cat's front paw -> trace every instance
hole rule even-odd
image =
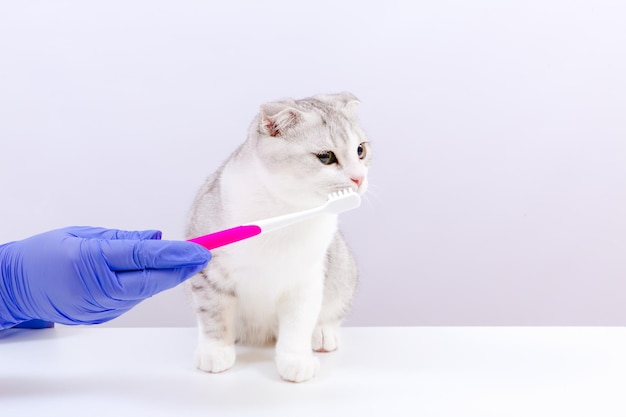
[[[312,349],[317,352],[331,352],[337,350],[339,344],[338,333],[338,326],[317,326],[314,331],[312,339]]]
[[[234,365],[236,357],[235,347],[231,345],[222,346],[216,345],[199,345],[195,352],[194,358],[196,367],[202,371],[214,373],[222,372],[230,368]]]
[[[292,382],[302,382],[307,381],[316,376],[320,366],[319,359],[311,355],[283,354],[276,355],[276,364],[280,375],[284,380]]]

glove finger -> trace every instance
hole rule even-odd
[[[64,229],[66,232],[76,237],[112,240],[160,240],[162,233],[157,230],[133,231],[127,231],[115,229],[109,229],[98,227],[78,226],[74,226]]]
[[[173,288],[203,269],[205,265],[196,265],[188,267],[171,269],[159,269],[135,271],[118,272],[119,293],[114,296],[119,300],[142,300],[150,297],[160,292]]]
[[[172,269],[190,267],[200,265],[204,266],[211,258],[211,253],[199,245],[190,242],[178,241],[144,240],[139,241],[121,240],[102,240],[101,245],[102,255],[112,271],[127,271],[149,269]]]

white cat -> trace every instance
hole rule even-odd
[[[324,215],[311,220],[214,250],[212,259],[206,269],[187,282],[199,325],[199,341],[195,355],[196,367],[207,372],[221,372],[233,366],[236,355],[234,342],[264,344],[276,341],[276,362],[279,373],[284,380],[299,382],[313,378],[319,369],[319,360],[311,353],[333,351],[338,348],[338,328],[349,310],[357,282],[357,272],[354,260],[337,228],[337,215]],[[371,152],[364,133],[358,124],[355,112],[359,102],[352,94],[342,93],[295,100],[285,100],[263,104],[249,131],[248,138],[206,182],[199,192],[192,208],[186,231],[189,238],[262,219],[319,206],[327,200],[328,194],[349,187],[361,194],[365,193]]]

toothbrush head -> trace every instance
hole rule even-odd
[[[346,211],[354,209],[360,206],[361,202],[361,199],[358,193],[355,192],[351,189],[346,189],[334,192],[328,196],[328,200],[325,206],[325,211],[330,212],[336,214]]]

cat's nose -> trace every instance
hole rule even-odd
[[[351,178],[351,181],[355,183],[358,186],[360,186],[363,181],[363,177],[359,177],[361,176],[357,177]]]

